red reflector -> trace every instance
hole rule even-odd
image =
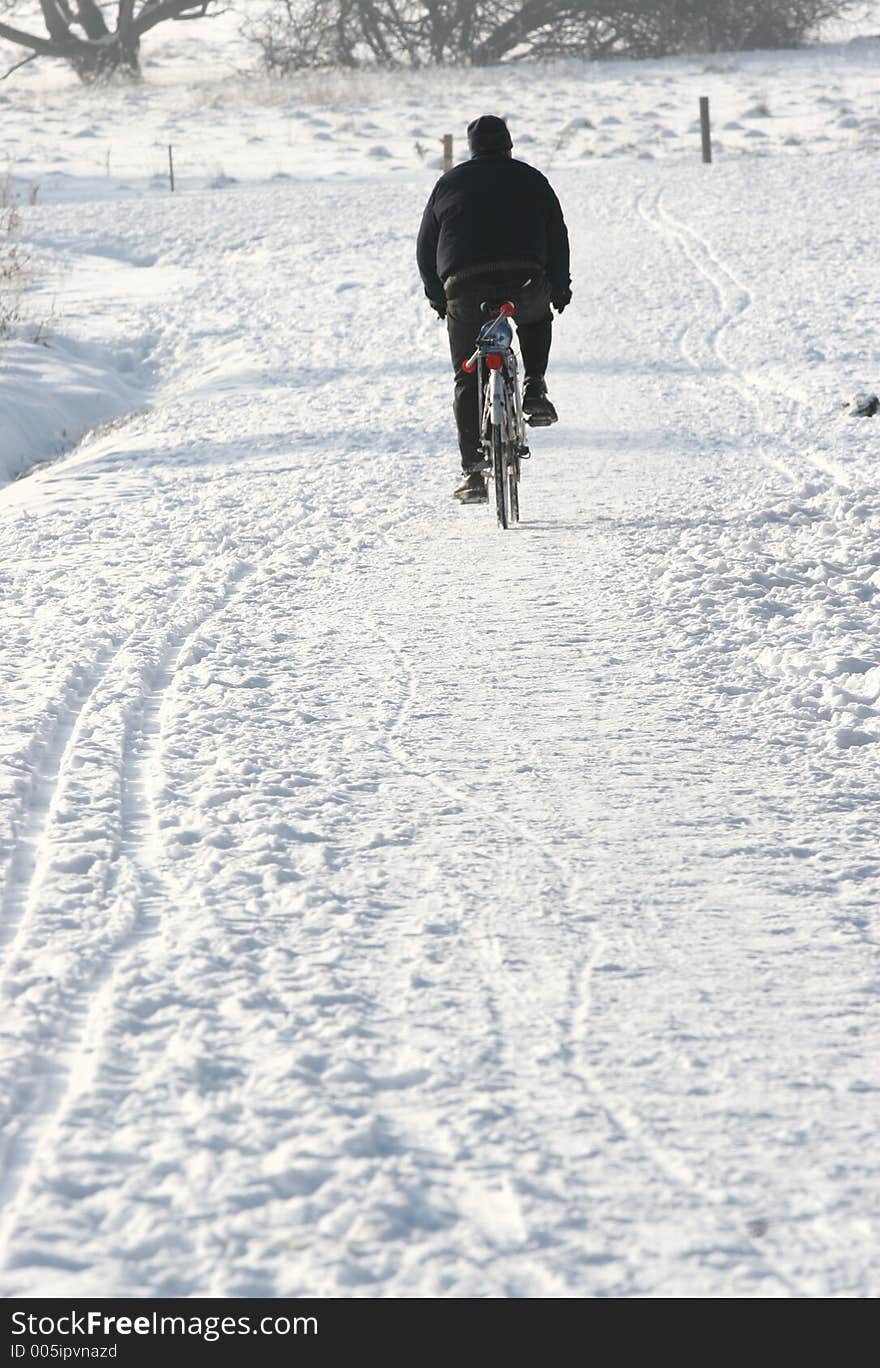
[[[500,370],[503,363],[503,359],[501,355],[497,353],[491,353],[486,356],[486,365],[489,370]]]

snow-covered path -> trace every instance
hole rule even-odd
[[[841,416],[849,379],[876,369],[876,291],[869,278],[878,206],[861,157],[702,168],[598,165],[556,176],[573,235],[577,305],[558,322],[551,385],[564,421],[536,438],[517,532],[498,534],[489,511],[455,507],[446,341],[413,282],[412,237],[426,183],[409,175],[41,211],[41,245],[152,263],[157,287],[131,299],[132,337],[151,336],[160,387],[152,409],[88,441],[68,459],[0,492],[4,723],[0,761],[2,1076],[1,1293],[752,1296],[876,1295],[880,1028],[877,960],[880,520],[874,423]]]

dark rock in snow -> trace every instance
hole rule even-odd
[[[880,409],[880,399],[876,393],[857,393],[848,404],[850,416],[874,416]]]

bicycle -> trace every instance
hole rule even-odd
[[[517,363],[513,348],[513,330],[510,323],[515,311],[513,303],[505,302],[494,307],[484,302],[481,312],[491,314],[491,319],[481,328],[474,353],[461,367],[468,373],[478,372],[478,409],[484,468],[492,472],[497,518],[501,528],[506,529],[519,520],[519,487],[522,461],[531,455],[526,444],[522,400],[517,378]]]

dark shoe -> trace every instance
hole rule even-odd
[[[488,494],[485,479],[481,470],[471,470],[463,472],[463,477],[461,482],[454,491],[454,497],[463,504],[488,502]]]
[[[531,426],[548,426],[559,420],[555,408],[547,396],[547,387],[543,376],[525,378],[523,392],[523,411]]]

